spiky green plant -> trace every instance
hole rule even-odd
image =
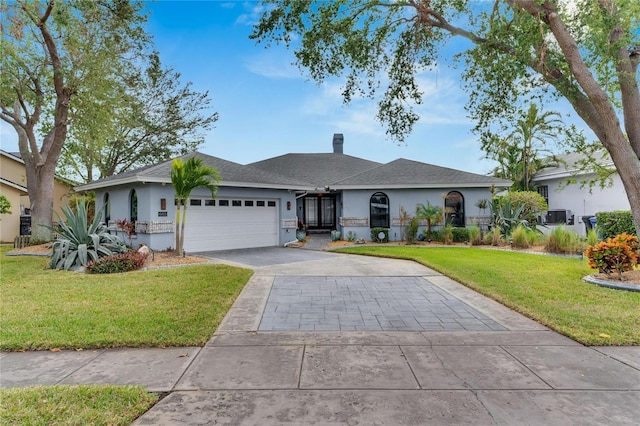
[[[110,234],[106,225],[100,222],[102,212],[96,214],[92,223],[88,225],[86,201],[82,198],[76,202],[75,212],[66,204],[62,209],[64,219],[56,212],[58,220],[58,227],[51,230],[58,234],[52,245],[52,255],[50,265],[52,269],[63,269],[67,270],[87,264],[89,260],[96,260],[101,257],[126,252],[127,248],[121,240],[115,235]]]

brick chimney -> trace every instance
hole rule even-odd
[[[343,134],[339,133],[337,133],[333,135],[333,153],[339,154],[343,154],[343,147],[344,139]]]

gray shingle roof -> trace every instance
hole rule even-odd
[[[323,187],[334,182],[376,167],[382,164],[375,162],[343,154],[329,153],[310,153],[306,154],[296,153],[292,153],[249,164],[251,166],[256,167],[269,172],[276,173],[307,182],[315,187]]]
[[[204,154],[196,152],[180,157],[184,160],[194,155],[202,158],[204,164],[217,169],[221,176],[221,186],[245,186],[261,188],[270,188],[274,187],[301,190],[311,190],[328,186],[334,189],[395,187],[420,188],[458,186],[476,187],[499,186],[508,186],[512,183],[505,180],[405,159],[400,159],[384,164],[342,154],[328,153],[288,154],[245,165],[240,164]],[[90,190],[103,187],[138,182],[170,182],[170,175],[172,159],[161,163],[126,172],[79,186],[78,190]]]
[[[488,186],[492,185],[503,186],[512,185],[509,181],[493,177],[466,172],[458,170],[400,158],[391,162],[332,183],[337,189],[343,187],[356,186],[360,187],[364,186],[377,187],[387,186],[394,187],[400,186],[411,187],[422,187],[457,186],[463,185],[470,186]]]
[[[263,185],[266,187],[277,186],[306,189],[310,186],[308,183],[289,177],[265,171],[258,168],[239,164],[198,152],[193,152],[178,158],[185,160],[193,156],[197,156],[203,160],[203,164],[217,169],[221,178],[221,185],[232,184],[239,186],[246,184],[259,187]],[[149,181],[171,183],[170,176],[172,160],[168,160],[161,163],[147,166],[98,180],[78,187],[79,190],[88,190],[100,187],[116,185],[123,183]]]

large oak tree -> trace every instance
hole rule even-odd
[[[13,126],[18,136],[19,149],[26,166],[27,186],[31,203],[32,237],[35,241],[50,240],[51,231],[42,225],[52,225],[54,176],[59,157],[66,139],[71,117],[69,113],[75,98],[81,95],[88,97],[94,90],[96,95],[108,93],[109,81],[122,70],[124,57],[134,61],[136,53],[144,50],[148,39],[142,27],[145,20],[142,3],[123,0],[78,1],[68,2],[51,0],[47,1],[16,0],[0,3],[1,35],[0,118]]]
[[[464,84],[470,95],[467,109],[481,138],[498,125],[517,122],[518,106],[533,100],[549,101],[555,98],[565,98],[610,154],[626,190],[637,230],[640,231],[640,100],[638,66],[640,62],[640,3],[636,0],[496,0],[492,2],[460,0],[337,0],[316,2],[308,0],[273,0],[265,2],[265,10],[251,37],[260,41],[285,43],[294,48],[298,65],[319,82],[332,75],[346,75],[344,97],[347,102],[355,95],[364,94],[374,97],[385,80],[383,93],[379,101],[378,119],[387,126],[387,133],[401,141],[419,118],[412,107],[423,100],[416,76],[422,71],[438,64],[449,39],[465,39],[467,46],[455,56],[464,67]]]
[[[218,114],[211,111],[208,92],[199,92],[191,89],[191,83],[181,84],[180,74],[172,69],[162,67],[158,53],[153,51],[150,55],[140,55],[138,67],[129,67],[113,77],[107,94],[109,101],[105,102],[103,97],[90,96],[78,98],[70,111],[75,120],[69,130],[68,140],[63,149],[58,170],[68,178],[89,182],[97,178],[103,178],[194,151],[204,140],[203,131],[208,130],[218,118]]]

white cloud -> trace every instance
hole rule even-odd
[[[279,52],[275,49],[271,48],[266,50],[262,53],[244,58],[244,65],[251,73],[268,78],[287,79],[303,79],[304,77],[301,71],[292,63],[293,59],[292,55],[286,52]]]
[[[237,24],[251,26],[256,25],[259,21],[261,16],[267,9],[262,3],[250,2],[243,2],[242,7],[248,12],[239,15],[235,22]]]

